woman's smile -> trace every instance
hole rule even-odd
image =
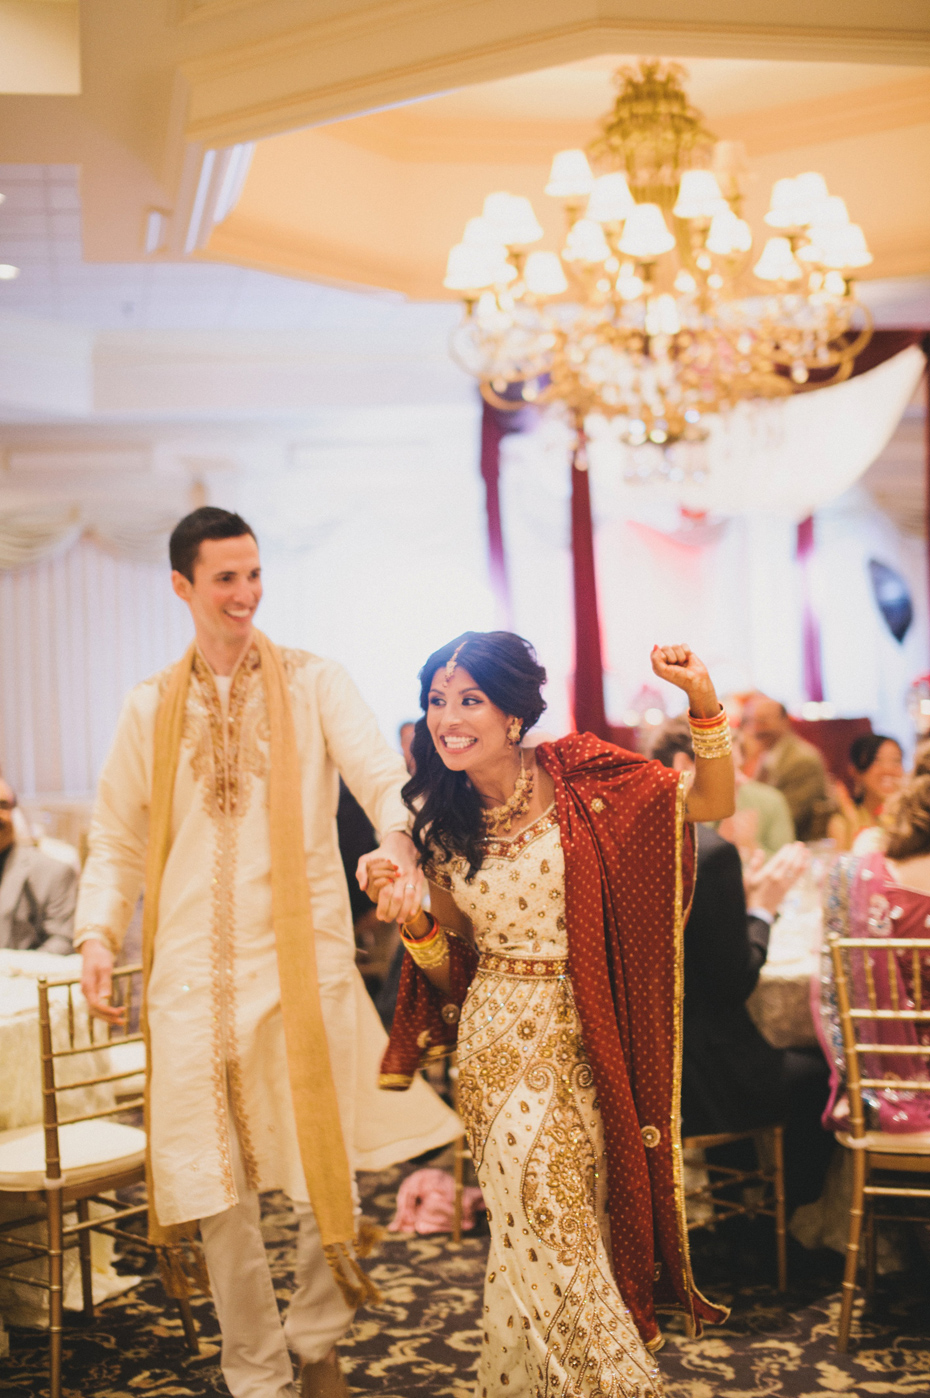
[[[477,738],[465,735],[447,734],[440,736],[440,741],[443,747],[452,754],[458,754],[467,751],[478,742]]]

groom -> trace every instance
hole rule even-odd
[[[222,1334],[222,1367],[232,1398],[296,1398],[288,1346],[300,1356],[302,1395],[347,1395],[334,1347],[371,1287],[354,1258],[354,1168],[381,1167],[457,1137],[461,1126],[423,1083],[409,1104],[387,1099],[377,1091],[378,1062],[386,1039],[354,965],[354,939],[335,821],[340,773],[379,832],[380,847],[359,864],[362,886],[370,859],[389,858],[401,875],[379,898],[379,917],[406,918],[419,906],[422,885],[400,792],[407,775],[342,666],[301,651],[276,648],[253,625],[263,588],[258,547],[251,529],[238,515],[206,506],[183,518],[170,538],[172,585],[191,610],[196,642],[177,665],[134,688],[127,700],[100,781],[77,911],[75,944],[83,951],[83,989],[94,1013],[114,1021],[121,1013],[110,1005],[112,967],[144,882],[143,950],[149,1074],[150,1236],[169,1246],[199,1229]],[[259,1193],[285,1190],[299,1219],[295,1292],[282,1328],[260,1230]]]

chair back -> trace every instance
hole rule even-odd
[[[930,1092],[930,1021],[930,997],[924,994],[922,978],[930,945],[930,938],[836,938],[829,941],[844,1050],[851,1137],[862,1137],[867,1131],[864,1093],[922,1094]],[[921,1027],[928,1042],[920,1043]]]
[[[111,1071],[111,1050],[120,1045],[143,1042],[143,1033],[132,1030],[136,979],[141,973],[142,965],[128,965],[113,969],[111,1005],[125,1010],[125,1023],[120,1026],[95,1018],[74,991],[80,987],[80,978],[50,982],[46,976],[38,979],[40,1049],[46,1165],[46,1176],[50,1181],[62,1178],[59,1128],[68,1124],[107,1118],[144,1107],[144,1094],[121,1099],[118,1103],[108,1085],[139,1075],[139,1065],[115,1071]],[[80,1091],[85,1097],[80,1110],[68,1109],[68,1096]]]

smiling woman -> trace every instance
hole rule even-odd
[[[477,1392],[482,1398],[506,1387],[565,1398],[617,1392],[642,1398],[662,1392],[652,1352],[661,1345],[655,1306],[683,1308],[696,1329],[725,1315],[699,1295],[691,1277],[683,1209],[679,1132],[681,931],[693,873],[689,820],[732,809],[733,777],[727,724],[704,666],[687,646],[654,648],[653,670],[688,691],[700,768],[692,790],[669,770],[585,733],[523,751],[520,741],[542,714],[544,673],[530,644],[510,632],[466,633],[431,655],[420,673],[422,709],[411,749],[417,771],[403,791],[430,883],[430,910],[404,923],[405,960],[390,1046],[382,1064],[382,1087],[399,1090],[414,1081],[417,1065],[457,1048],[460,1106],[488,1213],[491,1236]],[[373,885],[393,878],[386,865],[373,876]]]

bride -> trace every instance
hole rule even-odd
[[[491,1233],[477,1397],[629,1398],[662,1393],[653,1353],[661,1344],[656,1308],[684,1310],[691,1333],[726,1316],[699,1294],[691,1277],[682,1197],[679,1129],[681,937],[693,873],[692,839],[686,822],[722,819],[734,810],[734,783],[727,722],[703,663],[684,645],[653,649],[652,670],[688,694],[697,767],[692,786],[668,769],[584,733],[526,750],[520,740],[542,715],[545,673],[527,642],[508,632],[466,633],[431,655],[420,674],[422,709],[411,749],[417,769],[404,792],[430,885],[430,907],[401,928],[407,950],[390,1044],[382,1065],[381,1087],[403,1090],[423,1063],[457,1048],[461,1112],[488,1213]],[[368,866],[368,890],[373,898],[396,872],[385,862]]]

